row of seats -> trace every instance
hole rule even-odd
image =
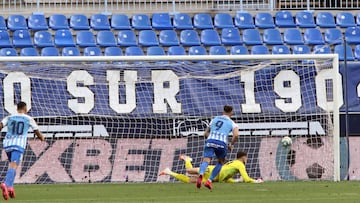
[[[29,16],[27,20],[23,15],[10,15],[6,22],[4,17],[0,16],[0,29],[4,30],[8,29],[13,31],[26,29],[37,30],[46,30],[50,28],[55,30],[62,29],[86,30],[90,29],[97,30],[108,30],[112,29],[119,30],[135,29],[140,30],[154,29],[158,30],[173,29],[194,29],[232,28],[237,27],[243,29],[256,28],[254,27],[263,28],[288,27],[313,28],[317,26],[324,28],[333,28],[337,26],[344,28],[349,27],[353,27],[360,24],[360,13],[354,18],[353,14],[348,12],[338,12],[335,17],[329,12],[321,12],[317,13],[315,21],[313,14],[309,12],[297,12],[294,19],[291,12],[287,11],[279,11],[273,16],[269,13],[257,13],[254,18],[250,13],[242,12],[237,13],[234,18],[229,13],[219,13],[215,15],[213,20],[211,15],[203,13],[195,14],[192,19],[190,15],[183,13],[178,13],[174,15],[172,19],[168,13],[157,13],[153,14],[151,19],[147,14],[136,14],[131,17],[131,24],[127,15],[121,14],[115,14],[111,16],[110,21],[108,16],[103,14],[98,14],[92,15],[89,20],[87,16],[80,14],[72,15],[68,21],[67,17],[61,14],[50,15],[48,22],[44,15],[33,14]]]

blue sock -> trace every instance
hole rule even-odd
[[[213,180],[219,173],[222,167],[222,164],[218,163],[213,170],[210,176],[209,180],[213,181]]]
[[[7,187],[13,187],[14,182],[16,173],[16,170],[13,168],[9,168],[6,175],[5,182],[5,183]]]
[[[204,162],[201,163],[200,166],[199,174],[202,175],[205,173],[207,166],[208,168],[209,163],[204,161]]]

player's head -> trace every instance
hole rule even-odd
[[[228,105],[225,105],[223,109],[223,114],[225,115],[229,115],[227,116],[231,117],[233,112],[233,107]]]
[[[246,163],[247,159],[247,153],[243,151],[239,151],[238,153],[237,151],[237,159],[243,162],[244,163]]]
[[[20,113],[27,113],[27,106],[25,102],[19,102],[17,105],[17,111]]]

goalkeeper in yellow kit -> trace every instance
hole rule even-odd
[[[233,183],[237,182],[254,183],[259,183],[264,182],[260,179],[255,180],[249,177],[246,171],[245,165],[247,158],[247,154],[241,151],[237,153],[237,159],[227,162],[222,168],[218,176],[215,177],[214,182],[220,182]],[[169,175],[183,182],[188,183],[195,183],[197,179],[199,172],[199,168],[193,168],[191,163],[192,159],[188,156],[182,154],[179,158],[185,161],[185,165],[186,171],[188,175],[176,173],[167,168],[160,172],[160,175]],[[203,177],[203,183],[207,180],[212,172],[215,166],[213,165],[209,165],[206,170]],[[232,178],[238,173],[241,175],[241,179],[236,179]]]

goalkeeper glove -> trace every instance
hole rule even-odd
[[[259,178],[255,180],[255,183],[263,183],[264,181],[260,178]]]

